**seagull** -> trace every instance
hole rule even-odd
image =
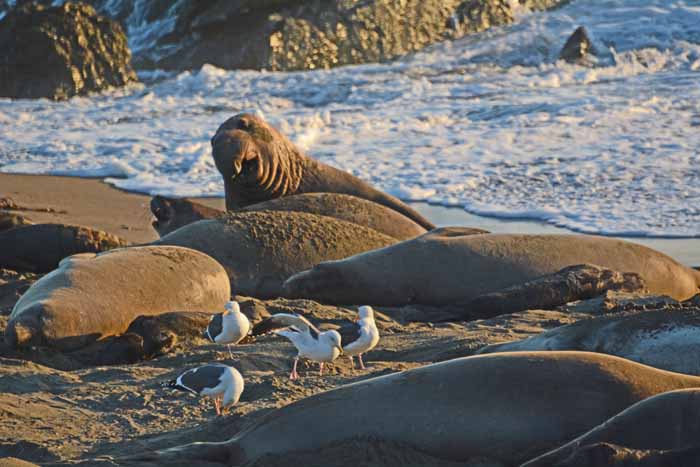
[[[362,357],[363,354],[371,350],[378,344],[380,337],[379,332],[374,319],[374,310],[369,306],[362,306],[358,308],[359,320],[355,323],[350,323],[343,326],[338,330],[342,338],[343,346],[343,353],[350,358],[352,368],[354,369],[354,362],[353,357],[357,355],[361,369],[365,369]]]
[[[218,364],[208,364],[193,369],[187,370],[175,379],[162,384],[162,386],[184,391],[213,398],[217,415],[223,415],[227,408],[237,403],[244,389],[244,381],[239,371],[229,366]]]
[[[231,301],[226,303],[224,312],[212,316],[206,329],[203,333],[203,336],[218,344],[226,344],[228,348],[230,356],[233,360],[233,355],[231,351],[231,344],[236,344],[242,340],[248,333],[250,329],[250,323],[247,317],[240,310],[239,304],[235,301]]]
[[[321,332],[305,318],[297,314],[278,313],[257,324],[253,329],[254,337],[271,331],[286,338],[294,344],[297,349],[298,353],[294,360],[293,368],[289,378],[294,381],[299,378],[297,371],[297,366],[300,356],[320,363],[319,376],[323,375],[324,362],[331,362],[342,354],[341,337],[337,331],[333,330]]]

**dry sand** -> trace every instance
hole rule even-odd
[[[151,223],[153,219],[150,210],[150,196],[125,192],[115,188],[99,179],[92,179],[54,176],[0,174],[0,198],[9,197],[19,206],[28,210],[16,211],[35,223],[65,223],[85,226],[115,234],[133,243],[149,242],[159,238]],[[196,201],[224,210],[224,200],[217,198],[203,198]]]

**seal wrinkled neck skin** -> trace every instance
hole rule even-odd
[[[301,180],[301,172],[305,157],[286,137],[259,118],[250,114],[239,114],[229,119],[220,126],[211,141],[213,155],[217,168],[222,175],[225,184],[227,210],[233,210],[254,203],[291,194],[296,191]]]

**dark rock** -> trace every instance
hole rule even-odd
[[[570,63],[584,63],[590,55],[595,55],[595,50],[586,30],[583,26],[579,26],[573,33],[566,42],[559,55],[559,59],[564,60]]]
[[[16,228],[0,233],[0,268],[6,268],[19,271],[41,273],[51,271],[56,268],[61,260],[69,256],[80,253],[95,253],[128,245],[126,241],[112,234],[84,227],[59,224],[36,224]]]
[[[504,0],[331,0],[322,1],[280,0],[182,0],[174,8],[162,1],[146,2],[140,16],[130,15],[134,0],[123,0],[115,10],[114,2],[107,0],[92,0],[98,9],[130,24],[169,20],[175,23],[171,31],[163,34],[153,45],[134,52],[137,66],[147,68],[184,69],[197,68],[207,63],[223,68],[236,69],[306,70],[359,63],[385,61],[420,49],[433,43],[481,31],[493,26],[512,23],[514,17],[511,2]],[[561,4],[564,0],[519,0],[520,7],[533,10],[549,8]]]
[[[32,3],[10,10],[0,22],[0,96],[18,98],[42,98],[63,99],[114,86],[123,86],[138,79],[130,64],[131,56],[125,35],[120,25],[111,19],[98,15],[93,7],[78,3],[69,3],[56,7],[48,7]]]

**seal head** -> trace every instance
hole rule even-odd
[[[301,180],[302,163],[305,158],[285,136],[254,115],[243,113],[230,118],[221,125],[211,141],[214,160],[217,168],[222,175],[226,191],[226,205],[228,211],[253,203],[284,196],[296,192]]]

